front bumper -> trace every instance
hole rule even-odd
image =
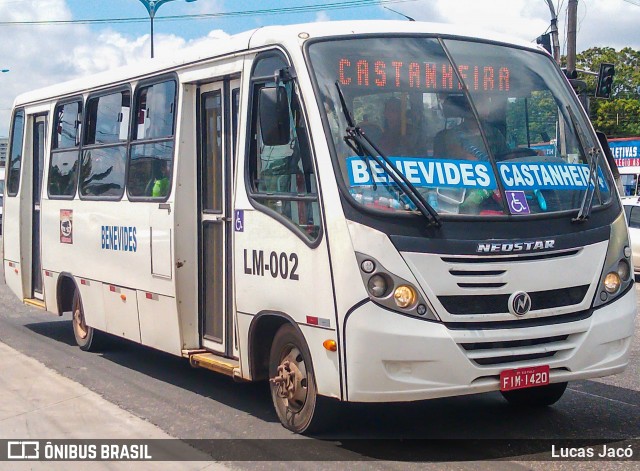
[[[345,340],[347,400],[359,402],[379,402],[410,401],[499,390],[499,375],[502,370],[546,364],[550,365],[550,379],[552,383],[611,375],[623,371],[628,363],[629,349],[634,332],[636,309],[636,292],[633,286],[627,293],[614,302],[594,311],[591,316],[580,321],[531,327],[494,329],[452,330],[441,324],[408,317],[381,308],[370,302],[353,311],[345,323]]]

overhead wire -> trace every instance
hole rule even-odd
[[[176,15],[155,17],[153,21],[175,21],[196,20],[250,16],[258,16],[288,14],[355,8],[359,8],[378,5],[414,2],[416,0],[344,0],[346,1],[308,5],[262,9],[186,15]],[[149,21],[148,17],[139,17],[135,18],[110,18],[88,19],[56,20],[0,21],[0,26],[66,25],[75,24],[102,24],[145,23]]]

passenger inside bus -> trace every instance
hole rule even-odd
[[[170,167],[169,163],[158,159],[153,159],[152,163],[153,169],[153,177],[148,183],[145,191],[145,195],[150,196],[154,198],[158,198],[167,196],[169,192],[170,176]]]
[[[361,121],[358,125],[369,139],[370,139],[377,144],[381,143],[383,132],[381,127],[373,121],[369,115],[365,114],[363,117],[363,121]]]
[[[380,146],[385,153],[392,155],[402,155],[402,151],[404,147],[404,143],[402,137],[402,104],[399,98],[392,97],[385,102],[383,114],[384,126],[383,133],[380,140]]]

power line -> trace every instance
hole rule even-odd
[[[197,20],[216,18],[224,18],[250,16],[289,14],[353,8],[359,8],[378,5],[412,2],[416,0],[349,0],[341,2],[326,3],[304,6],[283,7],[277,8],[237,11],[189,15],[181,15],[156,17],[154,21],[174,21]],[[148,17],[140,17],[136,18],[117,18],[95,19],[21,21],[0,21],[0,26],[35,26],[46,25],[51,26],[77,24],[100,24],[145,23],[149,22]]]

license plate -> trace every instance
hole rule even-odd
[[[549,384],[549,365],[543,365],[541,366],[521,368],[502,371],[500,374],[500,391],[506,391],[531,387],[541,386]]]

